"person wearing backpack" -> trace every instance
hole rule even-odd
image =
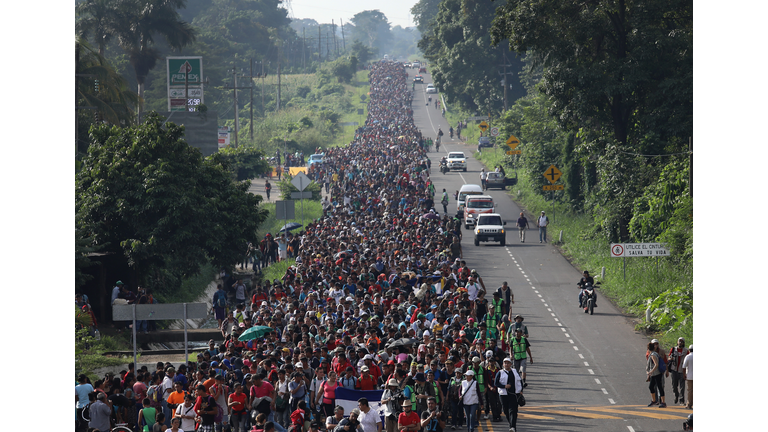
[[[656,351],[656,344],[649,342],[648,347],[648,357],[646,367],[647,378],[646,382],[650,382],[649,387],[652,399],[648,406],[659,405],[659,408],[664,408],[666,407],[664,390],[662,380],[663,371],[661,369],[663,364],[663,360]],[[660,403],[657,399],[657,390],[658,390]]]
[[[222,284],[218,284],[217,289],[213,296],[212,303],[212,311],[215,312],[215,316],[218,322],[218,328],[220,328],[223,321],[226,317],[227,295],[223,288]]]

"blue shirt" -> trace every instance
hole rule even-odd
[[[94,391],[94,387],[90,384],[87,383],[83,384],[79,384],[75,387],[76,393],[77,398],[78,396],[77,408],[83,408],[89,403],[89,399],[88,394]]]

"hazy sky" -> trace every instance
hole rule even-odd
[[[289,10],[293,12],[291,16],[298,19],[311,18],[321,23],[330,23],[332,19],[338,25],[340,18],[345,23],[351,20],[354,15],[365,10],[379,10],[386,16],[393,27],[399,25],[403,27],[415,26],[409,9],[419,0],[343,0],[329,1],[307,0],[288,0],[283,3],[290,6]]]

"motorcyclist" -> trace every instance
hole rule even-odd
[[[588,271],[584,271],[581,279],[576,285],[580,287],[579,302],[581,308],[584,293],[584,289],[588,286],[593,287],[593,292],[592,296],[593,300],[593,306],[597,307],[596,301],[597,297],[596,292],[594,289],[594,279],[590,276]]]
[[[447,158],[448,157],[444,156],[440,159],[440,169],[442,173],[446,166],[447,168]]]

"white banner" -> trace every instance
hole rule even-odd
[[[670,254],[669,250],[662,243],[619,243],[615,244],[611,244],[611,257],[648,257],[669,256]]]

